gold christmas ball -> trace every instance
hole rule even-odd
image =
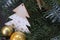
[[[12,34],[13,30],[14,29],[10,26],[4,26],[1,31],[4,37],[5,36],[10,36]]]
[[[12,34],[10,38],[10,40],[26,40],[25,34],[21,32],[16,32]]]

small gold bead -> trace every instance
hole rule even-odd
[[[10,40],[26,40],[25,34],[21,32],[16,32],[12,34],[10,38]]]
[[[3,36],[10,36],[12,33],[13,32],[13,28],[10,26],[4,26],[1,31],[2,31]]]

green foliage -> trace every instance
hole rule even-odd
[[[43,17],[45,18],[42,19],[49,21],[51,23],[58,25],[60,24],[60,7],[57,0],[52,0],[48,1],[48,0],[47,1],[45,0],[46,3],[50,5],[48,6],[52,7],[48,10],[46,11],[48,12],[43,13]]]
[[[29,28],[31,32],[31,34],[26,34],[27,37],[27,40],[50,40],[51,37],[54,37],[60,34],[60,27],[55,25],[49,24],[49,22],[42,19],[44,17],[42,16],[45,13],[39,10],[39,8],[36,1],[35,0],[20,0],[18,1],[16,0],[15,2],[14,0],[11,1],[12,2],[12,4],[9,3],[9,5],[8,4],[6,4],[8,2],[4,0],[4,1],[1,0],[0,6],[1,4],[2,12],[1,13],[3,12],[3,14],[2,15],[5,15],[5,18],[6,18],[5,20],[8,19],[8,16],[12,15],[14,12],[11,11],[21,3],[22,1],[24,3],[27,9],[30,16],[30,18],[27,18],[29,21],[31,25],[31,27]],[[46,3],[47,3],[47,5],[51,6],[52,7],[53,5],[50,4],[51,2],[50,0],[45,0]],[[8,5],[7,7],[5,5]],[[49,3],[48,1],[50,1]],[[6,3],[5,2],[6,2]],[[53,3],[54,3],[54,2]],[[16,4],[16,5],[15,4]],[[47,12],[46,13],[47,13]],[[7,16],[7,17],[6,17]]]

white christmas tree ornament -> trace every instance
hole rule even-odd
[[[28,30],[27,26],[31,26],[30,25],[26,17],[30,18],[26,9],[24,3],[22,3],[22,4],[18,6],[18,7],[13,10],[13,11],[16,13],[8,17],[11,19],[12,19],[12,20],[4,24],[6,25],[10,25],[14,24],[14,28],[18,31],[20,31],[30,33],[29,28]]]

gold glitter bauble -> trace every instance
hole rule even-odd
[[[10,26],[4,26],[1,31],[2,31],[3,36],[10,36],[12,33],[13,32],[13,28]]]
[[[16,32],[12,34],[10,38],[10,40],[26,40],[25,34],[21,32]]]

